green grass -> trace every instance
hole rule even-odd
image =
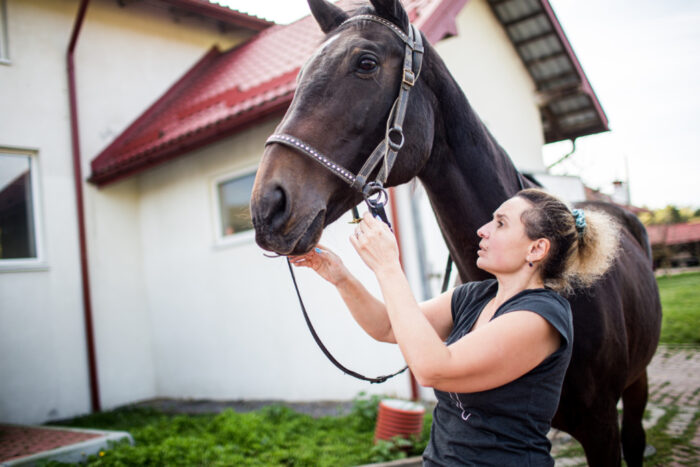
[[[662,328],[660,342],[664,344],[689,344],[700,345],[700,271],[672,276],[664,276],[657,279],[660,293],[663,312]]]
[[[203,415],[170,415],[151,409],[126,408],[55,423],[64,426],[129,431],[134,438],[135,446],[123,443],[88,459],[89,465],[240,465],[349,466],[400,458],[422,453],[428,439],[431,416],[426,414],[422,437],[414,443],[398,440],[374,445],[373,439],[378,397],[357,400],[351,414],[345,416],[313,418],[279,405],[269,406],[255,412],[239,413],[229,410],[219,414]],[[61,465],[54,462],[47,465]]]

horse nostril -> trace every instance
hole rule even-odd
[[[265,217],[270,226],[273,230],[277,230],[285,224],[289,215],[287,208],[287,197],[285,191],[279,186],[275,186],[265,197],[264,203],[265,205]]]

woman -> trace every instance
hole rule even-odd
[[[424,465],[553,465],[547,433],[558,404],[562,383],[572,352],[573,330],[570,306],[557,292],[569,292],[574,285],[589,286],[608,269],[616,254],[618,231],[612,219],[602,212],[571,210],[560,200],[540,190],[526,189],[502,204],[493,214],[493,219],[476,231],[480,239],[477,266],[494,275],[495,279],[464,284],[426,302],[416,303],[399,263],[398,248],[388,226],[366,214],[349,240],[363,260],[376,275],[385,303],[375,298],[351,275],[337,256],[323,247],[291,260],[294,265],[310,267],[336,287],[356,320],[368,334],[379,341],[397,343],[410,369],[421,385],[434,388],[438,402],[434,412],[430,441],[424,453]]]

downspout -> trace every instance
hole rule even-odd
[[[394,188],[390,188],[388,191],[389,203],[391,210],[391,215],[393,223],[393,228],[399,250],[399,258],[403,270],[403,260],[402,262],[403,255],[401,247],[400,227],[400,223],[398,214],[397,201]],[[410,368],[408,372],[409,376],[411,393],[411,399],[415,401],[419,401],[419,389],[417,381]]]
[[[67,52],[67,66],[70,118],[73,159],[74,178],[76,197],[76,207],[78,218],[78,225],[84,317],[88,360],[88,368],[92,411],[97,412],[101,410],[97,373],[96,356],[94,341],[93,322],[91,304],[87,249],[86,241],[83,194],[82,187],[83,181],[82,176],[77,103],[77,95],[75,83],[74,52],[89,2],[89,0],[81,0],[78,12],[75,21]]]

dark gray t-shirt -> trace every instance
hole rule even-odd
[[[451,393],[435,390],[438,403],[434,410],[430,441],[423,455],[424,466],[444,465],[495,466],[553,466],[554,462],[549,453],[551,445],[546,436],[558,405],[563,379],[570,360],[573,341],[573,326],[569,302],[550,289],[532,289],[520,292],[500,306],[492,319],[512,311],[525,310],[534,312],[546,319],[561,335],[561,346],[530,372],[511,382],[495,389],[472,393]],[[455,289],[452,300],[453,328],[446,342],[451,344],[470,332],[484,306],[496,295],[497,281],[491,280],[467,283]]]

